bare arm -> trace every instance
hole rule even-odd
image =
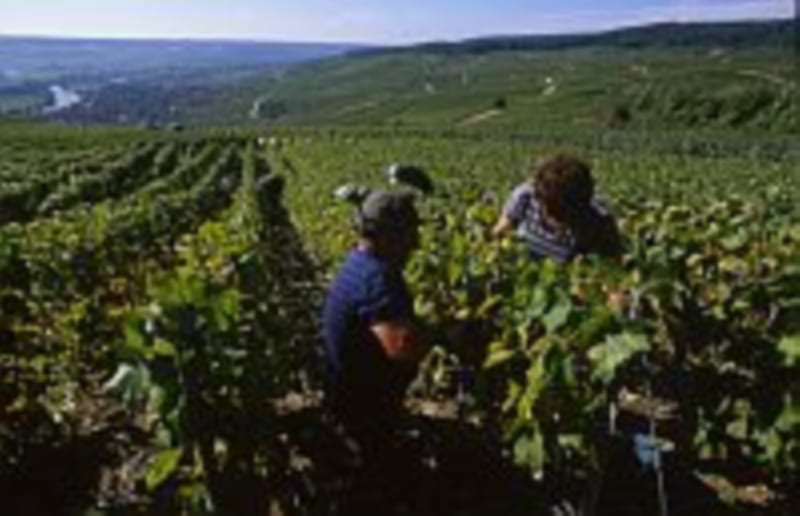
[[[501,237],[505,235],[513,229],[514,225],[510,218],[504,213],[500,215],[500,216],[493,228],[491,233],[493,237]]]
[[[419,326],[411,321],[403,320],[394,320],[377,322],[369,328],[378,340],[387,358],[393,361],[415,363],[423,358],[429,347],[422,336]]]
[[[532,194],[528,185],[524,184],[514,189],[511,194],[502,207],[500,215],[491,232],[492,237],[498,238],[506,235],[515,229],[523,217],[526,207],[530,202]]]

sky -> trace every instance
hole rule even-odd
[[[796,0],[418,0],[404,0],[393,2],[382,0],[0,0],[0,34],[14,34],[82,37],[236,39],[394,44],[504,34],[546,34],[570,32],[587,32],[658,21],[723,20],[782,18],[794,16]]]

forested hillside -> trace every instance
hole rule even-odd
[[[792,21],[743,24],[659,25],[589,36],[507,37],[367,51],[298,67],[276,77],[244,81],[201,109],[189,113],[190,121],[219,121],[270,125],[305,124],[502,128],[523,131],[545,127],[628,128],[635,130],[744,130],[752,132],[798,132],[796,72]]]

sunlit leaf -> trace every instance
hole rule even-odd
[[[145,478],[145,482],[148,489],[152,490],[158,487],[172,475],[178,469],[183,453],[183,448],[179,447],[162,451],[154,458],[147,471]]]
[[[800,334],[796,335],[783,337],[778,344],[778,349],[784,356],[785,365],[791,367],[795,366],[800,360]]]
[[[593,366],[592,371],[593,378],[607,384],[614,380],[617,369],[639,353],[649,350],[650,344],[646,336],[639,334],[626,333],[608,336],[603,344],[592,347],[588,353],[588,357],[591,361]]]
[[[543,318],[542,321],[548,333],[553,333],[565,325],[572,310],[572,302],[565,296],[559,296],[558,300],[555,305],[551,308]]]

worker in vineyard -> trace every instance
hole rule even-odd
[[[566,263],[578,256],[591,253],[610,258],[619,258],[622,252],[621,240],[615,219],[595,198],[595,185],[589,165],[576,158],[568,155],[559,155],[534,165],[532,178],[515,188],[507,201],[493,230],[494,236],[501,236],[512,231],[527,244],[533,256],[540,259],[549,257],[560,263]]]
[[[356,225],[359,236],[358,244],[349,254],[330,287],[323,311],[324,348],[327,374],[326,398],[331,408],[347,423],[360,427],[386,424],[399,414],[406,388],[416,374],[417,365],[428,349],[414,315],[412,299],[403,276],[403,269],[419,242],[418,228],[420,221],[411,192],[393,191],[372,191],[357,209]]]

